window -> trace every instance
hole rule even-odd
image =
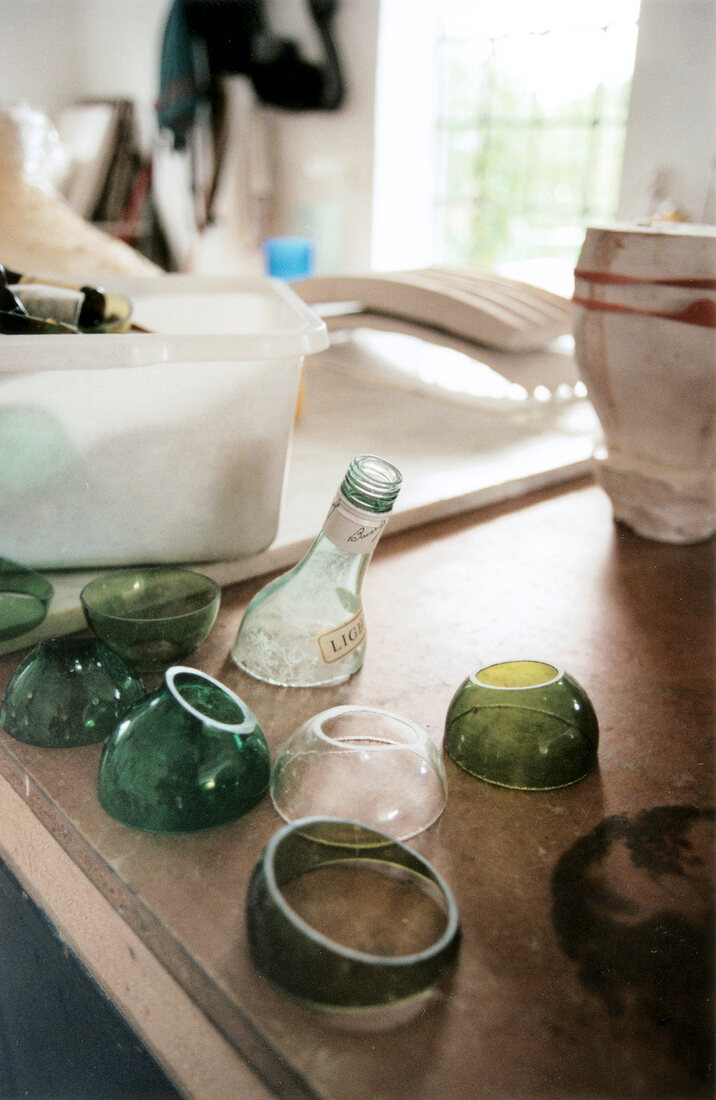
[[[501,0],[491,3],[468,0],[415,0],[409,25],[400,0],[385,0],[381,39],[390,41],[392,17],[406,56],[412,56],[414,83],[405,67],[395,75],[395,48],[379,54],[373,263],[377,268],[419,266],[426,263],[496,265],[543,282],[545,265],[571,272],[588,222],[616,217],[639,14],[639,0]],[[405,103],[414,105],[407,124]],[[401,80],[400,96],[389,92]],[[385,104],[396,103],[392,117]]]
[[[514,261],[575,258],[587,223],[614,217],[617,208],[630,88],[636,43],[638,8],[637,0],[543,0],[538,4],[523,0],[503,0],[498,4],[476,4],[467,0],[441,0],[437,67],[439,95],[435,138],[434,251],[439,262],[491,264]]]

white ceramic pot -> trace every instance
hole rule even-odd
[[[596,474],[611,499],[615,517],[643,536],[670,542],[694,542],[708,538],[716,529],[716,434],[715,429],[716,373],[716,228],[665,224],[658,227],[621,226],[588,229],[575,277],[574,320],[575,353],[578,368],[603,429],[603,440],[595,452]]]

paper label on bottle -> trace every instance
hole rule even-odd
[[[352,652],[366,637],[365,619],[362,609],[355,616],[337,628],[320,636],[317,640],[324,663],[330,664]]]
[[[357,554],[367,554],[371,553],[388,521],[388,514],[379,515],[359,509],[348,502],[343,495],[339,492],[334,500],[322,528],[322,533],[339,549]]]

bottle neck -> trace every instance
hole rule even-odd
[[[343,492],[339,491],[332,504],[321,531],[321,535],[341,551],[364,556],[371,554],[381,535],[388,521],[389,513],[378,513],[363,507],[358,507],[344,496]]]
[[[364,512],[382,514],[390,512],[402,484],[402,475],[392,464],[383,459],[373,455],[358,455],[349,465],[340,487],[340,493],[348,504]]]
[[[387,522],[402,481],[401,474],[394,466],[382,459],[371,455],[358,455],[350,464],[322,527],[321,536],[340,550],[352,554],[369,557],[378,541]]]

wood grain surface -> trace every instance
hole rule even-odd
[[[260,718],[274,759],[291,732],[307,717],[336,703],[359,702],[392,709],[422,724],[439,745],[450,698],[465,677],[483,665],[512,657],[544,660],[564,668],[589,692],[600,722],[599,768],[574,787],[530,794],[478,782],[447,759],[448,804],[440,820],[411,843],[446,878],[457,898],[464,934],[455,971],[414,1020],[372,1031],[336,1021],[291,1000],[257,974],[248,956],[243,912],[248,879],[262,848],[282,823],[268,797],[245,817],[219,829],[186,836],[155,836],[125,828],[104,814],[94,793],[101,746],[54,751],[22,745],[0,731],[0,772],[73,861],[219,1032],[277,1095],[353,1100],[471,1100],[475,1097],[670,1097],[710,1095],[713,886],[714,544],[676,546],[647,541],[614,524],[604,492],[585,481],[395,535],[378,547],[363,590],[369,638],[364,669],[344,686],[320,690],[275,689],[249,679],[232,664],[228,653],[242,614],[260,579],[227,588],[213,633],[189,661],[231,686]],[[0,691],[23,655],[0,660]]]

